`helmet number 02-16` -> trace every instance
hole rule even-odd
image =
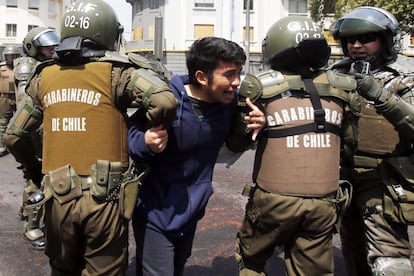
[[[85,3],[81,1],[80,1],[75,4],[71,5],[73,6],[68,7],[66,11],[67,15],[64,19],[64,24],[66,28],[71,28],[88,29],[90,26],[90,17],[85,15],[92,14],[96,15],[94,16],[99,16],[99,13],[94,13],[97,7],[97,5],[92,3]]]
[[[66,16],[64,21],[65,27],[72,28],[88,29],[90,25],[90,18],[88,17],[82,16],[77,19],[76,16],[72,15],[67,15],[69,16]]]

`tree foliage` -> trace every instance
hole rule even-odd
[[[392,13],[400,23],[400,27],[403,32],[409,32],[414,35],[414,0],[311,0],[310,5],[310,12],[312,19],[319,20],[321,16],[334,15],[335,18],[339,18],[356,7],[367,6],[380,7]],[[324,8],[320,14],[321,6]]]

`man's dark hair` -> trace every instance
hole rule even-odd
[[[238,65],[244,65],[246,58],[244,51],[237,43],[218,37],[205,37],[194,42],[186,54],[186,62],[191,84],[192,84],[199,88],[200,85],[195,78],[195,73],[199,70],[203,72],[207,75],[209,80],[211,80],[214,70],[220,61],[233,62]]]

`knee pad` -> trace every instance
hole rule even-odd
[[[414,271],[410,261],[408,258],[403,258],[383,257],[378,257],[373,264],[372,272],[374,276],[409,276],[413,275]]]

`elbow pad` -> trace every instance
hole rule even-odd
[[[382,114],[387,120],[397,128],[397,130],[401,132],[406,135],[412,139],[414,139],[414,106],[401,99],[400,97],[394,95],[390,97],[390,99],[383,104],[375,105],[376,109],[377,109],[378,113]]]
[[[141,68],[131,73],[131,79],[127,87],[127,91],[132,91],[135,97],[136,102],[143,105],[145,109],[149,108],[151,101],[151,95],[162,91],[169,90],[168,85],[157,76],[156,73],[147,69]]]
[[[30,132],[38,128],[42,121],[42,113],[31,105],[27,104],[23,104],[17,111],[10,121],[7,128],[6,133],[20,137],[26,136],[30,134]]]
[[[232,132],[237,133],[244,136],[251,131],[247,127],[247,123],[244,119],[244,116],[248,115],[249,111],[250,111],[246,104],[246,98],[250,98],[253,104],[261,97],[263,92],[263,88],[262,84],[257,76],[252,74],[247,73],[245,77],[240,86],[238,96],[239,96],[237,108],[233,120]]]
[[[140,68],[132,73],[130,82],[128,83],[127,90],[132,92],[137,103],[143,106],[146,111],[147,111],[148,127],[156,126],[162,124],[167,128],[170,126],[175,119],[177,102],[174,95],[169,88],[166,82],[160,79],[156,73],[151,70]]]
[[[242,83],[241,84],[239,91],[239,104],[240,106],[243,102],[245,106],[245,99],[248,98],[254,103],[255,102],[260,98],[263,92],[263,87],[261,83],[259,78],[255,75],[247,73]]]
[[[254,75],[247,73],[240,87],[239,92],[239,97],[236,117],[233,124],[234,124],[233,129],[237,132],[244,135],[250,131],[246,128],[247,124],[244,120],[244,116],[246,116],[250,111],[246,104],[246,98],[250,98],[251,102],[255,103],[261,98],[266,98],[274,96],[278,91],[277,87],[284,81],[284,77],[280,72],[273,70],[266,70]]]

